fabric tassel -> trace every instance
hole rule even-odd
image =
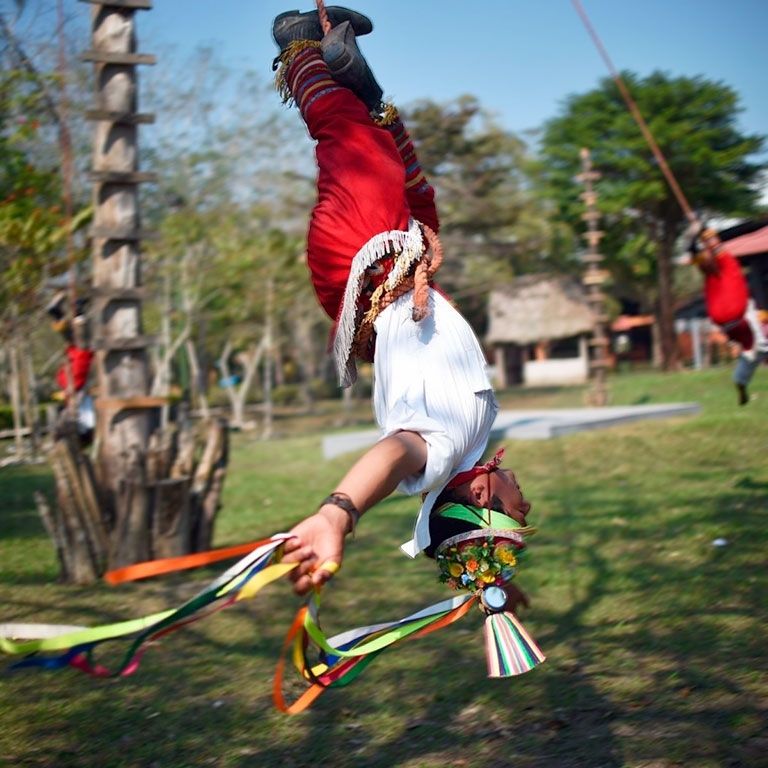
[[[518,675],[529,671],[545,660],[544,654],[513,613],[507,611],[488,614],[484,626],[488,677],[505,677]]]

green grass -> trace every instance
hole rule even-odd
[[[308,713],[291,719],[271,709],[269,684],[283,635],[298,604],[285,583],[274,585],[254,600],[203,621],[149,650],[137,675],[118,681],[93,680],[72,671],[15,673],[0,677],[0,766],[267,766],[476,767],[703,768],[768,765],[765,629],[768,490],[768,375],[759,370],[753,389],[758,398],[743,409],[736,406],[728,368],[667,376],[645,372],[611,379],[614,404],[696,401],[703,407],[697,416],[642,422],[545,441],[509,442],[505,464],[514,468],[534,508],[530,518],[540,529],[518,583],[531,595],[532,607],[522,618],[549,658],[543,666],[515,680],[489,681],[485,675],[480,614],[472,614],[453,627],[385,654],[352,687],[324,694]],[[218,570],[169,577],[119,588],[71,588],[55,584],[55,559],[31,504],[32,489],[51,485],[45,468],[0,469],[0,620],[99,624],[176,605]],[[313,508],[351,462],[349,455],[327,463],[320,456],[320,433],[265,442],[237,435],[216,543],[235,543],[285,529]],[[395,496],[365,516],[340,573],[325,592],[323,620],[328,632],[398,617],[447,595],[430,561],[405,559],[396,547],[409,536],[417,501]],[[504,408],[580,406],[584,393],[578,389],[501,393]],[[720,536],[730,543],[720,549],[711,543]]]

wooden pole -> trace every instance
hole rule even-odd
[[[92,16],[92,48],[82,56],[94,63],[96,79],[96,104],[91,116],[94,121],[92,173],[94,184],[94,219],[92,233],[93,289],[100,299],[93,318],[97,386],[96,465],[106,513],[126,535],[113,542],[111,561],[123,564],[145,557],[150,550],[146,492],[141,483],[145,474],[143,464],[156,414],[156,406],[130,407],[148,395],[150,371],[147,353],[148,339],[143,335],[141,279],[141,233],[138,184],[153,180],[152,175],[139,173],[138,152],[138,132],[141,121],[138,111],[137,65],[154,63],[153,57],[136,53],[135,8],[150,6],[116,0],[93,3]],[[99,407],[105,401],[127,401],[124,409]]]
[[[582,164],[582,172],[577,178],[584,186],[585,191],[581,194],[586,210],[582,217],[586,221],[587,229],[583,235],[587,244],[587,251],[584,259],[586,267],[582,280],[587,293],[587,299],[594,316],[593,334],[590,343],[590,377],[592,384],[588,398],[591,404],[597,406],[605,406],[608,402],[608,394],[606,378],[609,365],[608,354],[609,339],[608,319],[602,287],[607,279],[608,273],[600,267],[604,257],[598,252],[598,245],[603,235],[598,229],[599,213],[597,209],[597,193],[594,188],[594,182],[600,177],[599,173],[593,170],[590,151],[584,147],[580,153]]]

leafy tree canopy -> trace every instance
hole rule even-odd
[[[617,279],[628,292],[646,293],[657,278],[658,257],[667,257],[687,221],[613,80],[606,78],[597,89],[567,98],[560,115],[545,124],[541,144],[542,170],[551,198],[557,202],[559,214],[577,231],[582,231],[583,202],[578,198],[584,188],[575,179],[580,170],[579,150],[584,146],[591,151],[594,168],[602,174],[597,186],[606,237],[601,246]],[[704,217],[715,214],[744,215],[754,211],[759,193],[757,183],[766,164],[755,157],[763,147],[765,137],[745,134],[738,128],[739,95],[727,85],[700,77],[675,77],[659,71],[644,78],[626,71],[622,77],[690,204]]]

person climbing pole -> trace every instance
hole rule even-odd
[[[73,324],[79,327],[81,336],[85,335],[87,300],[80,298],[75,303],[74,318],[67,317],[66,306],[67,300],[66,293],[62,291],[56,294],[45,308],[51,320],[51,327],[62,336],[65,343],[65,360],[58,369],[54,379],[59,389],[53,396],[63,403],[62,414],[65,422],[70,417],[69,404],[74,403],[74,419],[81,444],[85,447],[91,443],[95,426],[95,414],[93,402],[87,388],[94,352],[82,341],[78,342],[73,331]]]
[[[738,393],[738,403],[743,406],[749,402],[748,386],[759,364],[768,358],[768,343],[763,322],[753,300],[750,296],[747,283],[738,260],[731,254],[714,229],[701,226],[694,230],[689,250],[693,262],[703,275],[705,304],[710,320],[720,326],[729,339],[739,345],[740,353],[732,377]]]

